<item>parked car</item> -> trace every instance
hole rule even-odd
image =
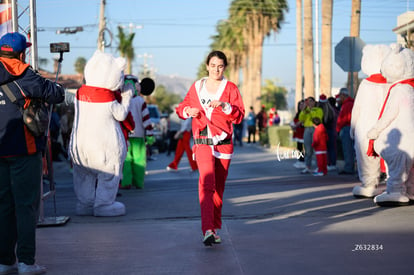
[[[148,104],[147,107],[149,111],[150,117],[151,122],[153,127],[153,134],[155,138],[155,142],[153,146],[157,148],[161,152],[165,151],[165,143],[161,125],[160,121],[161,119],[161,114],[157,105],[153,104]]]

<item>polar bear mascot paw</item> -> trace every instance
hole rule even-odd
[[[363,185],[357,185],[356,187],[355,185],[352,191],[353,195],[357,198],[372,198],[380,194],[384,191],[383,188],[379,188],[375,185],[361,186]]]
[[[105,205],[94,207],[93,211],[93,215],[97,217],[119,216],[125,215],[126,213],[125,205],[123,203],[115,201],[115,202],[110,205]]]
[[[396,206],[406,206],[410,204],[410,200],[406,194],[402,194],[399,192],[390,192],[392,193],[387,192],[383,192],[383,193],[379,195],[374,198],[374,203],[375,203],[380,206],[385,206],[389,207]]]

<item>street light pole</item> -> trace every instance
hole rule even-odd
[[[105,16],[105,10],[106,0],[101,0],[100,13],[99,29],[98,36],[98,44],[97,46],[98,50],[103,51],[104,51],[105,42],[104,41],[104,31],[106,27]]]
[[[37,34],[37,27],[36,6],[36,0],[30,0],[30,26],[31,24],[30,33],[30,37],[32,45],[31,50],[31,54],[32,66],[36,71],[38,68],[38,55]]]

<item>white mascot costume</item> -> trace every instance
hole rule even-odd
[[[130,84],[124,87],[124,70],[126,66],[125,58],[115,58],[109,54],[96,51],[85,67],[84,73],[86,84],[78,90],[74,101],[75,109],[75,115],[70,147],[70,153],[73,163],[73,176],[74,188],[78,201],[76,207],[76,215],[113,216],[125,215],[125,205],[115,200],[122,174],[122,165],[125,159],[127,150],[126,143],[120,124],[128,115],[130,100],[132,96],[133,86]],[[118,92],[123,89],[121,96]]]
[[[368,132],[367,137],[375,141],[374,146],[375,151],[384,159],[388,167],[388,173],[387,188],[385,192],[375,197],[374,202],[381,206],[396,206],[409,204],[410,200],[414,200],[414,172],[413,168],[414,152],[414,51],[404,48],[397,44],[392,44],[390,53],[383,62],[381,68],[382,73],[389,83],[392,83],[389,89],[384,105],[384,109],[380,119],[377,122]]]
[[[351,136],[354,140],[359,179],[362,183],[353,188],[353,195],[357,197],[373,197],[382,192],[377,189],[379,183],[380,173],[380,158],[374,158],[367,155],[369,140],[367,137],[367,133],[377,122],[389,86],[386,80],[381,74],[381,64],[385,57],[390,52],[390,47],[386,45],[366,45],[363,49],[363,54],[361,62],[361,69],[368,77],[362,81],[359,87],[354,103],[351,120]]]

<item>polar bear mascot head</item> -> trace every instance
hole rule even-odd
[[[87,63],[84,70],[84,74],[86,85],[95,87],[99,87],[108,89],[114,91],[120,89],[123,84],[124,78],[124,71],[126,67],[126,60],[121,57],[116,58],[109,54],[97,50]]]
[[[381,66],[381,70],[382,74],[386,77],[388,82],[393,83],[399,80],[414,78],[414,53],[411,49],[404,48],[399,44],[393,44],[389,47],[391,47],[391,51],[387,57],[384,61]]]
[[[384,61],[385,56],[387,56],[390,50],[390,47],[386,45],[381,44],[377,45],[371,44],[367,44],[363,49],[363,53],[361,63],[361,68],[362,72],[369,76],[376,74],[380,74],[381,72],[381,66],[383,59]]]

